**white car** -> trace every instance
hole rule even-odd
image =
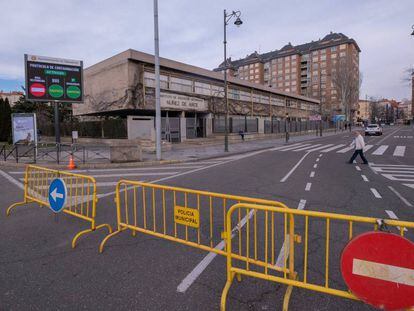
[[[382,135],[382,129],[379,125],[375,124],[369,124],[365,129],[365,136],[376,135]]]

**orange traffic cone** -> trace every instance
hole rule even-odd
[[[73,156],[71,154],[69,161],[68,167],[66,167],[70,170],[72,170],[76,168],[76,166],[74,162]]]

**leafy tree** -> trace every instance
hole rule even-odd
[[[3,136],[3,135],[5,128],[5,103],[3,99],[4,98],[0,98],[0,141],[4,141]]]
[[[3,127],[2,131],[0,135],[2,136],[0,140],[9,141],[11,140],[12,125],[11,124],[11,109],[8,98],[6,98],[4,102],[4,112],[3,114],[4,116],[2,121]]]

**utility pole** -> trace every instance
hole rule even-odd
[[[160,95],[160,76],[159,53],[159,42],[158,19],[158,0],[154,0],[153,4],[154,8],[154,38],[155,60],[155,78],[156,82],[155,95],[155,100],[156,104],[155,106],[156,114],[156,118],[155,122],[156,126],[156,159],[161,161],[161,118]]]

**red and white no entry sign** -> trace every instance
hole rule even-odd
[[[44,85],[40,83],[32,83],[29,90],[32,95],[36,97],[41,97],[45,95],[46,91],[46,89]]]
[[[359,298],[365,302],[379,308],[387,310],[394,310],[407,309],[414,306],[414,243],[398,235],[384,232],[369,232],[360,235],[351,240],[343,250],[341,258],[341,270],[345,282],[351,291]]]

